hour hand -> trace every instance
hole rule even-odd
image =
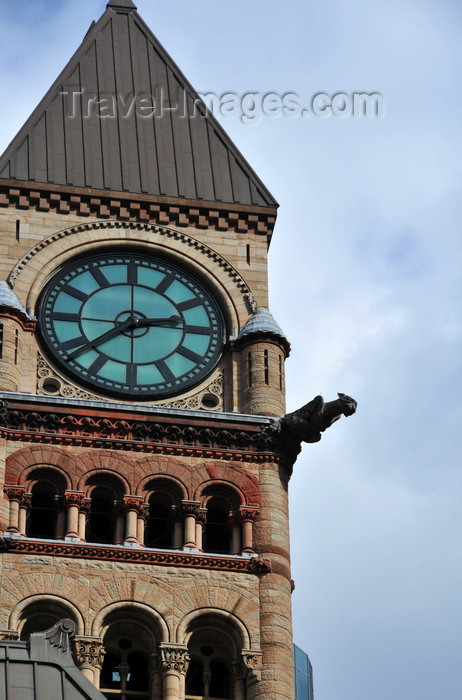
[[[181,323],[181,317],[177,315],[172,315],[171,317],[165,318],[143,318],[137,319],[136,326],[153,326],[174,327],[178,326],[179,323]]]
[[[74,359],[75,357],[99,344],[105,342],[113,337],[135,325],[134,319],[132,317],[128,317],[125,321],[119,323],[109,330],[84,344],[68,355],[69,359]]]

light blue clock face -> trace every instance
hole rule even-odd
[[[224,341],[224,320],[218,305],[205,285],[190,271],[167,260],[127,252],[115,255],[104,253],[78,260],[54,276],[42,294],[38,314],[42,340],[60,366],[83,383],[108,394],[142,398],[166,397],[185,391],[199,382],[215,367],[221,355]]]

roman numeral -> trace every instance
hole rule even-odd
[[[129,364],[127,365],[126,376],[126,383],[130,386],[135,386],[137,382],[137,365],[133,364]]]
[[[177,308],[181,310],[182,311],[201,305],[203,303],[201,299],[195,297],[191,299],[181,302],[177,304]]]
[[[137,274],[138,270],[136,263],[135,264],[133,261],[128,263],[127,268],[127,280],[129,284],[137,284],[138,276]]]
[[[105,276],[98,267],[92,267],[91,269],[90,267],[90,272],[93,277],[97,283],[101,288],[104,288],[109,286],[109,282]]]
[[[88,369],[88,372],[93,375],[94,375],[98,374],[99,370],[105,365],[108,359],[107,357],[103,355],[99,355],[96,359],[90,366]]]
[[[185,325],[184,328],[185,333],[199,334],[204,335],[211,335],[211,328],[207,326]]]
[[[170,382],[174,382],[177,378],[175,376],[168,366],[164,360],[159,360],[154,362],[155,365],[160,372],[163,376],[166,381]]]
[[[71,313],[63,312],[53,312],[52,317],[53,321],[65,321],[78,323],[80,319],[80,315]]]
[[[173,274],[168,274],[170,275],[165,275],[165,276],[157,286],[156,285],[155,291],[159,293],[164,293],[172,283],[175,279],[175,275]]]
[[[84,336],[81,336],[68,340],[61,343],[61,348],[66,351],[81,345],[88,342],[86,337]]]
[[[83,302],[84,302],[88,299],[88,295],[80,290],[70,285],[65,285],[62,289],[62,291],[74,297]]]
[[[179,346],[181,347],[177,348],[177,352],[186,358],[192,361],[196,364],[200,363],[203,359],[203,357],[197,353],[183,346]]]

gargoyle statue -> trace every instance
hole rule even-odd
[[[346,394],[338,393],[338,399],[326,403],[321,395],[317,396],[301,408],[283,417],[273,424],[271,432],[281,433],[292,439],[309,443],[318,442],[321,438],[321,434],[343,415],[350,416],[356,412],[357,404],[356,400]]]

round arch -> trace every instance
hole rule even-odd
[[[48,595],[41,594],[30,596],[19,602],[12,610],[9,619],[9,629],[17,629],[20,633],[27,619],[32,616],[37,618],[41,615],[47,618],[53,618],[55,622],[66,617],[71,618],[76,624],[76,634],[81,635],[85,635],[85,624],[83,616],[77,606],[68,600],[55,595]]]
[[[35,309],[40,291],[57,268],[62,266],[75,257],[93,252],[97,249],[109,248],[114,252],[114,246],[135,247],[139,250],[144,248],[146,252],[166,253],[174,259],[185,261],[203,278],[207,280],[216,293],[221,299],[229,329],[241,329],[250,315],[256,308],[256,302],[250,289],[238,271],[216,251],[183,231],[157,225],[103,220],[80,225],[62,230],[50,236],[29,250],[17,264],[10,274],[9,281],[21,302],[27,308]],[[62,239],[67,239],[65,246]]]
[[[232,613],[218,608],[207,607],[194,610],[186,614],[179,622],[176,633],[176,643],[183,644],[187,644],[193,634],[205,626],[209,628],[213,627],[218,629],[232,640],[234,644],[242,649],[251,649],[251,638],[247,627],[242,620],[241,620]]]
[[[168,626],[166,620],[157,611],[146,604],[127,600],[109,604],[100,610],[95,616],[91,625],[91,635],[96,636],[103,637],[110,625],[127,617],[133,621],[134,619],[152,635],[153,624],[159,635],[158,642],[168,642],[170,637]]]

